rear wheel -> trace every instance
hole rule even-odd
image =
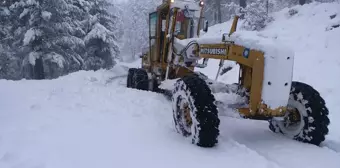
[[[130,68],[128,71],[127,82],[127,86],[128,88],[132,88],[132,86],[133,80],[132,80],[134,73],[137,69],[135,68]]]
[[[176,82],[175,87],[172,94],[173,116],[175,124],[176,130],[181,134],[186,137],[191,137],[192,143],[202,147],[211,147],[215,146],[218,142],[219,131],[219,127],[220,121],[218,117],[218,113],[216,105],[214,103],[215,99],[205,81],[196,75],[183,77]]]
[[[328,113],[329,113],[324,100],[316,90],[310,86],[306,84],[299,82],[293,82],[292,85],[290,96],[288,104],[288,111],[283,121],[279,121],[273,119],[269,121],[269,128],[274,132],[281,133],[295,140],[316,145],[320,145],[321,142],[325,140],[325,137],[328,133],[328,125],[331,123],[328,117]]]
[[[133,88],[141,90],[149,90],[149,81],[147,73],[144,69],[138,68],[130,68],[128,72],[127,81],[127,87],[129,88]]]
[[[142,69],[139,68],[135,70],[133,75],[132,78],[132,87],[137,89],[140,90],[148,90],[149,88],[149,81],[147,73],[144,69]]]

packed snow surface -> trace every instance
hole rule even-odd
[[[268,128],[268,122],[244,120],[221,116],[219,144],[213,148],[201,148],[191,144],[189,140],[176,133],[172,121],[171,104],[167,98],[160,94],[126,88],[127,67],[140,67],[140,61],[132,64],[120,63],[110,70],[90,71],[81,71],[54,80],[36,81],[23,80],[19,81],[0,80],[0,168],[105,168],[122,167],[127,168],[144,167],[181,168],[187,167],[204,168],[208,167],[219,168],[223,167],[244,168],[300,168],[301,166],[311,168],[340,168],[340,134],[338,121],[340,108],[339,102],[340,82],[337,76],[340,71],[340,58],[337,53],[340,42],[340,28],[335,28],[326,32],[327,27],[335,23],[329,19],[329,15],[340,12],[340,4],[335,3],[319,5],[313,4],[297,8],[298,14],[288,17],[288,9],[276,14],[276,20],[261,33],[263,38],[278,38],[295,51],[294,79],[310,84],[318,90],[325,99],[329,107],[331,120],[330,133],[322,147],[297,142],[271,132]],[[227,63],[236,67],[218,80],[233,83],[237,78],[237,65]],[[227,32],[230,26],[230,22],[210,28],[210,35]],[[214,79],[217,68],[218,61],[211,61],[208,68],[200,70]]]

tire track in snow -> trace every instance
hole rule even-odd
[[[337,153],[340,155],[340,143],[337,142],[332,140],[327,140],[320,145],[320,146],[324,148],[328,149]]]
[[[295,141],[288,138],[282,135],[273,133],[268,130],[268,124],[265,122],[258,121],[237,119],[225,117],[221,117],[221,124],[220,128],[222,137],[221,136],[222,143],[228,142],[231,138],[231,142],[253,151],[270,161],[275,165],[279,167],[284,167],[297,168],[301,167],[301,163],[305,163],[305,167],[315,168],[319,168],[323,166],[323,163],[327,163],[329,166],[327,167],[337,167],[340,163],[339,154],[334,151],[320,147]]]
[[[121,86],[125,85],[124,86],[126,85],[126,81],[125,84],[123,81],[122,83],[123,79],[127,78],[127,75],[121,75],[119,76],[112,77],[107,80],[106,80],[105,84],[108,85],[106,84],[111,84],[115,81],[119,79],[121,79],[121,80],[120,82],[119,80],[119,85],[123,85]]]
[[[120,66],[120,69],[121,67],[123,71],[124,69],[124,74],[116,76],[113,76],[107,79],[105,83],[105,85],[111,84],[115,81],[119,79],[120,79],[122,80],[117,83],[122,86],[126,86],[126,79],[124,83],[123,81],[122,83],[123,79],[124,81],[124,77],[125,79],[127,78],[128,74],[129,67],[124,65],[118,65],[116,66]]]
[[[273,168],[282,168],[282,166],[276,161],[272,159],[267,155],[264,153],[254,149],[245,144],[235,140],[232,136],[231,138],[228,134],[227,140],[227,141],[231,142],[234,145],[238,147],[243,148],[255,154],[264,159],[269,163],[268,167]],[[231,118],[233,120],[243,120],[243,119],[227,115],[223,116],[221,114],[220,118],[222,120],[220,128],[221,132],[222,136],[222,142],[225,142],[226,140],[223,140],[223,137],[224,131],[222,130],[224,127],[222,122],[227,118]],[[229,113],[226,111],[225,111],[224,110],[225,114]],[[230,127],[226,127],[224,128],[229,128]],[[228,133],[226,133],[227,136]],[[228,110],[230,110],[229,108]],[[221,113],[221,111],[219,112]]]
[[[237,141],[233,139],[230,139],[230,142],[234,145],[240,148],[243,148],[249,151],[249,152],[253,153],[266,160],[269,164],[267,167],[272,168],[282,168],[279,163],[273,160],[269,157],[263,153],[253,149],[244,144]]]

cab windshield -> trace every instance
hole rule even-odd
[[[179,14],[179,19],[177,19],[176,24],[175,30],[176,34],[180,39],[184,39],[196,37],[198,28],[199,26],[199,17],[195,17],[195,15],[193,15],[197,12],[193,10],[187,11],[181,11]],[[181,16],[182,15],[184,16]]]

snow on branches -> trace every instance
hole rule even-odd
[[[268,1],[258,0],[255,1],[250,4],[244,9],[243,8],[243,13],[245,13],[244,18],[245,20],[242,26],[245,30],[254,31],[254,30],[258,31],[263,29],[269,23],[273,21],[273,17],[269,16],[267,9]]]

